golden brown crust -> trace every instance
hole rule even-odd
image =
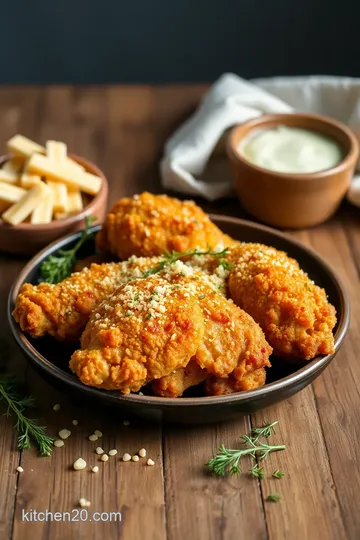
[[[239,392],[251,390],[264,386],[266,381],[266,371],[264,367],[245,374],[241,379],[237,379],[232,376],[226,379],[214,378],[208,379],[205,383],[205,394],[211,396],[215,396],[226,395]]]
[[[273,348],[276,355],[284,358],[310,360],[318,354],[328,354],[334,352],[334,339],[332,331],[336,321],[335,308],[328,302],[325,291],[312,282],[295,260],[288,257],[285,253],[261,244],[243,244],[230,250],[229,259],[236,267],[230,274],[228,284],[231,296],[236,304],[249,313],[262,328],[268,341]]]
[[[173,251],[183,252],[197,248],[205,249],[221,245],[226,246],[233,243],[232,239],[223,233],[193,201],[183,201],[163,195],[155,195],[145,192],[140,195],[129,198],[120,199],[109,212],[102,228],[96,238],[97,247],[102,251],[109,252],[124,260],[132,255],[141,256],[147,256],[160,255],[167,251]]]
[[[93,312],[81,339],[82,350],[77,351],[72,355],[70,366],[84,384],[109,389],[117,389],[123,393],[136,392],[145,384],[152,380],[168,375],[174,370],[185,367],[198,348],[204,332],[204,320],[196,298],[181,287],[177,287],[158,277],[152,277],[135,281],[122,286]]]
[[[188,388],[200,384],[211,375],[205,370],[200,368],[195,359],[193,357],[189,362],[186,367],[176,370],[169,375],[153,381],[151,388],[155,395],[162,397],[172,397],[170,398],[180,397]]]

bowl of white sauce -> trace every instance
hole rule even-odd
[[[260,220],[277,227],[286,228],[301,228],[317,225],[330,218],[338,208],[349,186],[357,162],[359,150],[356,136],[344,125],[327,117],[307,114],[294,113],[288,114],[265,116],[235,127],[229,134],[227,148],[236,189],[241,203],[246,210]]]

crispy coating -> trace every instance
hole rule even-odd
[[[71,358],[70,367],[84,384],[107,389],[119,390],[125,394],[138,391],[144,384],[170,374],[174,370],[186,366],[199,347],[204,331],[204,321],[201,310],[195,297],[187,292],[183,287],[177,287],[158,277],[151,277],[134,281],[122,286],[109,298],[104,301],[92,314],[81,339],[81,350],[75,351]]]
[[[288,359],[312,360],[317,354],[328,354],[334,352],[334,339],[332,331],[336,321],[335,308],[328,302],[325,291],[316,285],[299,266],[295,260],[288,257],[286,253],[279,251],[274,248],[258,244],[244,243],[230,250],[229,260],[236,267],[230,274],[228,284],[231,296],[235,303],[251,315],[264,331],[267,340],[273,348],[276,355]]]
[[[109,212],[102,228],[96,238],[97,247],[103,251],[112,253],[122,259],[126,259],[132,255],[141,256],[151,256],[160,255],[167,251],[173,251],[183,252],[197,248],[205,249],[209,247],[214,248],[219,245],[226,246],[234,242],[211,222],[210,218],[192,201],[183,201],[163,195],[154,195],[146,192],[131,198],[120,199]]]
[[[200,384],[211,376],[205,369],[201,369],[196,361],[193,357],[189,362],[186,367],[176,370],[169,375],[153,381],[151,387],[154,394],[161,397],[169,397],[173,398],[181,396],[188,388]]]
[[[92,264],[91,266],[73,274],[58,284],[53,285],[44,283],[38,285],[24,284],[20,290],[13,313],[15,320],[19,323],[22,330],[34,337],[40,337],[49,334],[60,340],[75,341],[79,339],[89,319],[91,312],[108,296],[112,294],[121,285],[133,280],[141,278],[143,272],[155,267],[164,259],[160,257],[144,258],[131,257],[128,261],[116,263]],[[198,270],[196,266],[202,258],[197,256],[195,261],[190,260],[185,264],[180,261],[167,267],[157,275],[164,276],[169,280],[178,274],[191,272],[192,265]],[[211,283],[220,291],[224,291],[226,274],[219,261],[215,260],[208,269],[215,272],[210,276]]]
[[[266,372],[265,368],[260,368],[244,375],[241,379],[237,379],[232,376],[226,379],[214,378],[208,379],[205,384],[205,391],[206,395],[211,396],[227,395],[230,394],[255,389],[265,385],[266,379]]]
[[[75,273],[58,284],[42,283],[38,285],[34,285],[27,283],[22,286],[17,298],[13,316],[23,331],[34,337],[40,337],[49,334],[60,340],[73,341],[79,339],[89,319],[91,313],[108,295],[112,294],[119,285],[142,276],[141,270],[145,270],[157,264],[158,259],[141,259],[120,263],[92,264],[90,268],[85,268],[80,272]]]

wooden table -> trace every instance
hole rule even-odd
[[[8,369],[25,377],[30,392],[36,396],[40,405],[38,414],[53,435],[66,426],[73,432],[63,448],[55,449],[51,458],[37,458],[35,451],[17,452],[15,431],[11,419],[0,417],[0,538],[4,540],[43,539],[64,539],[185,540],[258,540],[263,539],[280,540],[336,540],[360,538],[359,492],[360,488],[360,367],[358,347],[360,343],[360,306],[359,283],[360,244],[359,212],[346,206],[326,225],[293,234],[330,262],[344,281],[352,301],[352,319],[350,332],[338,357],[315,383],[290,399],[252,417],[253,424],[261,424],[264,419],[280,420],[274,441],[287,443],[287,451],[270,455],[265,467],[270,473],[277,468],[287,471],[283,480],[269,478],[259,481],[246,474],[224,479],[205,475],[203,465],[221,443],[232,447],[239,444],[239,437],[249,430],[250,418],[239,418],[236,422],[187,428],[165,427],[133,421],[126,427],[117,412],[89,409],[57,392],[41,380],[24,361],[11,339],[5,316],[5,304],[10,284],[27,259],[20,257],[1,256],[0,275],[2,315],[0,334],[9,344],[9,352],[1,359]],[[0,90],[0,146],[12,135],[20,132],[38,141],[54,138],[67,141],[71,150],[96,162],[104,171],[111,183],[110,203],[120,197],[145,190],[161,192],[157,166],[165,139],[194,108],[205,90],[205,86],[143,87],[55,87],[5,88]],[[91,501],[90,512],[122,512],[122,522],[27,522],[21,519],[23,510],[62,512],[75,509],[81,496]],[[70,466],[79,455],[92,465],[96,464],[95,445],[86,439],[96,428],[105,433],[100,442],[103,449],[117,448],[120,454],[106,463],[99,462],[100,470],[96,474],[89,471],[75,472]],[[118,457],[125,452],[134,453],[144,446],[156,463],[153,468],[141,463],[121,463]],[[206,209],[236,215],[241,213],[236,200],[204,205]],[[279,503],[266,502],[266,496],[276,490],[282,495]],[[61,411],[55,412],[52,408],[55,403],[61,404]],[[24,473],[15,473],[20,463]],[[74,418],[79,421],[77,428],[71,424]]]

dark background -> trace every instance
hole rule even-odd
[[[227,70],[246,77],[300,74],[331,74],[360,76],[360,0],[354,0],[152,0],[1,0],[0,60],[0,83],[89,83],[128,82],[151,83],[211,81]]]

